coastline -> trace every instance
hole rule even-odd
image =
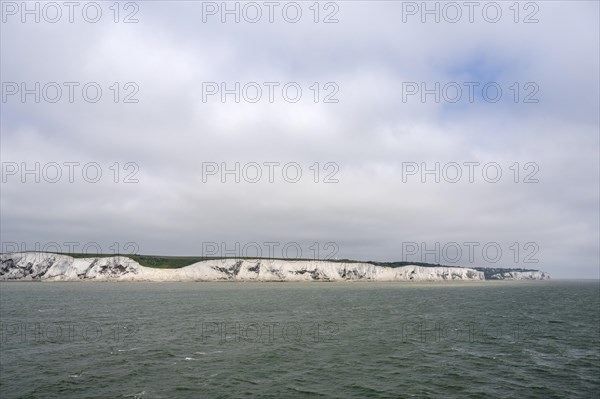
[[[144,266],[127,256],[79,257],[51,253],[24,252],[0,255],[0,281],[102,281],[119,282],[123,281],[150,282],[402,282],[468,282],[504,280],[546,280],[551,277],[546,272],[536,270],[493,268],[491,273],[485,269],[454,266],[411,264],[403,263],[399,266],[347,260],[341,261],[315,260],[289,260],[256,258],[244,259],[232,258],[203,260],[180,268],[161,268]]]

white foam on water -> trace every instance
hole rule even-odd
[[[123,396],[127,398],[129,397],[138,398],[139,398],[144,395],[145,395],[146,392],[144,391],[143,391],[136,393]]]
[[[133,351],[138,349],[140,348],[132,348],[130,349],[118,349],[118,352],[126,352]]]

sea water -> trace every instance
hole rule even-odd
[[[472,398],[598,398],[600,394],[600,287],[598,281],[403,283],[183,283],[17,282],[0,284],[0,398],[242,398],[259,397],[408,398],[413,397]]]

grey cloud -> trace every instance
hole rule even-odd
[[[105,20],[98,24],[2,24],[2,81],[98,81],[106,96],[99,103],[2,103],[2,162],[99,162],[107,179],[93,185],[88,182],[23,184],[12,176],[2,187],[2,242],[110,242],[137,242],[142,253],[199,254],[202,242],[299,241],[307,248],[311,242],[338,242],[340,257],[381,260],[399,260],[403,242],[501,242],[507,266],[539,267],[558,277],[598,277],[598,107],[598,3],[588,2],[540,2],[540,24],[513,24],[508,16],[499,23],[420,24],[417,20],[401,23],[401,2],[340,2],[339,24],[289,23],[227,24],[201,22],[201,2],[140,3],[139,24],[115,24]],[[510,99],[494,104],[402,101],[402,82],[458,81],[492,75],[506,90],[514,82],[536,82],[540,88],[538,104],[513,103]],[[222,184],[216,178],[202,183],[202,162],[253,162],[299,162],[308,177],[312,163],[336,162],[339,166],[339,184],[315,184],[308,178],[294,185],[286,182]],[[499,183],[439,183],[402,182],[402,162],[499,162],[506,177]],[[304,90],[301,102],[220,103],[218,99],[202,102],[202,82],[298,82]],[[109,165],[134,161],[139,167],[139,184],[111,183]],[[508,166],[534,161],[540,167],[538,184],[513,184]],[[513,264],[509,247],[513,242],[539,244],[539,264]],[[109,86],[114,82],[135,82],[139,87],[138,104],[113,103]],[[340,87],[337,104],[313,103],[310,84],[336,82]]]

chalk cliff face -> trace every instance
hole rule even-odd
[[[506,272],[494,274],[489,279],[498,280],[546,280],[551,278],[548,273],[541,271],[512,271],[510,272]]]
[[[27,253],[0,254],[0,280],[27,280],[60,281],[94,280],[103,281],[221,281],[225,280],[238,281],[340,281],[355,280],[378,281],[426,281],[459,280],[484,280],[484,273],[469,268],[449,267],[424,267],[411,265],[393,268],[373,265],[366,263],[343,263],[323,261],[296,261],[253,259],[238,260],[232,259],[203,261],[178,269],[160,269],[144,267],[131,259],[122,256],[93,258],[73,258],[69,256],[49,253]]]

